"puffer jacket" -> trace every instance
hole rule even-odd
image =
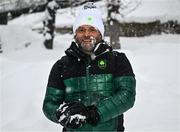
[[[123,120],[123,113],[132,107],[133,107],[135,99],[135,87],[136,83],[135,76],[132,69],[131,65],[124,53],[120,53],[112,50],[112,48],[103,41],[103,42],[98,45],[95,51],[93,56],[86,55],[79,49],[75,42],[72,42],[71,46],[65,51],[66,56],[64,56],[54,64],[51,70],[47,86],[45,98],[43,104],[43,111],[46,117],[52,121],[58,123],[56,115],[57,110],[62,103],[65,102],[78,101],[84,104],[85,106],[94,105],[98,108],[98,112],[100,116],[100,121],[97,126],[93,126],[86,124],[80,128],[72,130],[66,128],[66,131],[124,131]]]

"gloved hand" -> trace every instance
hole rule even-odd
[[[98,123],[100,119],[100,115],[99,114],[96,106],[92,105],[91,106],[87,106],[87,110],[86,119],[87,123],[93,125],[91,126],[96,126]]]
[[[59,119],[59,123],[66,128],[68,128],[75,129],[80,127],[84,124],[86,123],[86,117],[87,119],[86,115],[87,109],[83,104],[76,102],[70,102],[72,103],[67,103],[62,105],[57,111],[57,118]]]
[[[86,123],[90,124],[94,126],[96,126],[100,119],[100,117],[97,111],[97,107],[95,106],[94,105],[85,107],[83,104],[76,102],[70,102],[72,103],[67,103],[61,106],[59,110],[58,108],[57,114],[58,120],[59,118],[59,123],[63,126],[69,128],[75,129],[80,127],[84,124]]]

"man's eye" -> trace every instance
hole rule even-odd
[[[92,32],[96,32],[97,30],[93,28],[91,28],[90,31]]]
[[[84,30],[83,29],[79,29],[78,32],[84,32]]]

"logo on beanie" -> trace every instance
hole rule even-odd
[[[93,22],[93,17],[92,16],[88,16],[87,19],[88,24],[92,24]]]
[[[89,9],[96,8],[96,7],[93,2],[88,2],[88,3],[84,5],[84,9]]]
[[[98,67],[101,69],[105,69],[107,67],[107,63],[106,60],[102,59],[98,61]]]

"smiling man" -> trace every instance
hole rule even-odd
[[[85,53],[89,55],[93,54],[93,51],[96,45],[102,41],[102,37],[100,31],[94,27],[89,25],[83,25],[79,27],[78,28],[75,32],[76,33],[75,38],[76,42],[79,46],[80,49]]]
[[[135,77],[130,63],[124,53],[120,53],[112,50],[112,49],[104,40],[104,27],[100,12],[94,5],[93,3],[88,3],[83,8],[77,18],[73,26],[74,39],[69,48],[65,51],[66,55],[56,62],[52,68],[50,73],[43,106],[43,112],[47,118],[56,123],[60,123],[63,127],[63,131],[124,131],[123,118],[123,114],[134,105],[135,97]]]

